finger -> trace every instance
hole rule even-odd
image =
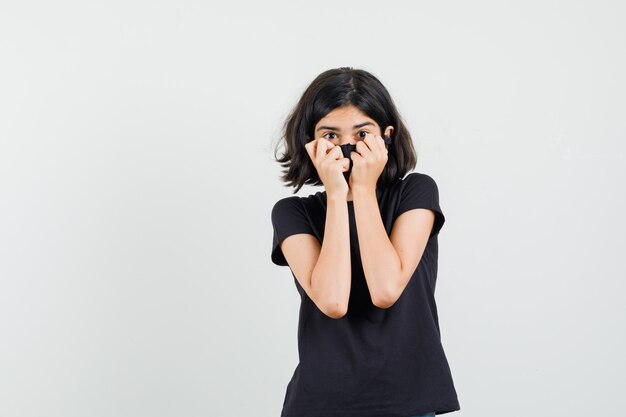
[[[356,151],[363,157],[370,157],[372,153],[372,151],[370,147],[367,142],[366,143],[367,137],[364,141],[360,141],[356,143]]]
[[[376,140],[375,138],[374,142],[376,145],[376,149],[379,151],[375,152],[382,157],[383,155],[387,155],[387,145],[385,141],[381,135],[376,135]]]
[[[384,140],[383,140],[381,135],[375,135],[375,140],[376,148],[382,151],[382,150],[384,147]]]
[[[329,148],[333,147],[334,145],[324,138],[318,138],[318,143],[316,151],[316,158],[319,160],[323,159],[326,155]]]
[[[385,155],[387,154],[387,150],[386,145],[383,139],[380,135],[371,135],[374,136],[370,142],[368,142],[368,144],[372,150],[375,157],[377,158],[381,158]]]
[[[344,163],[342,162],[343,156],[342,152],[340,147],[330,144],[332,148],[326,155],[322,156],[318,163],[318,164],[322,170],[326,170],[329,167],[334,167],[331,169],[342,171]]]
[[[334,158],[332,159],[338,160],[344,158],[343,155],[343,153],[340,146],[334,145],[332,150],[328,153],[328,156]]]
[[[379,154],[382,156],[387,156],[388,154],[388,150],[387,146],[388,146],[385,142],[384,137],[378,134],[377,139],[378,146],[380,150]]]
[[[386,144],[383,136],[382,135],[378,135],[379,141],[378,139],[381,151],[385,152],[387,148],[387,144]]]
[[[305,144],[305,148],[311,160],[314,160],[315,151],[317,140],[313,140]]]
[[[362,155],[357,152],[353,151],[350,153],[353,164],[355,164],[360,163],[364,158]]]
[[[350,159],[346,157],[345,157],[341,159],[343,171],[347,171],[350,167]]]
[[[340,156],[335,159],[334,155],[334,148],[324,160],[320,161],[319,165],[322,170],[330,171],[335,172],[345,172],[350,166],[350,159]]]
[[[370,149],[375,153],[380,149],[380,141],[382,140],[379,135],[371,134],[372,135],[367,135],[364,140]]]

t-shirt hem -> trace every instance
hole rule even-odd
[[[282,411],[280,417],[379,417],[383,416],[388,417],[409,417],[427,413],[434,411],[436,415],[444,414],[460,410],[460,406],[457,399],[450,400],[413,408],[391,409],[387,408],[383,409],[369,409],[366,411],[344,410],[338,410],[322,412],[288,413]]]

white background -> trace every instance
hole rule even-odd
[[[299,299],[290,271],[270,263],[271,230],[270,211],[275,201],[292,193],[279,182],[280,166],[271,159],[285,117],[313,77],[330,67],[351,66],[371,71],[387,86],[412,133],[418,153],[418,170],[436,179],[447,224],[441,229],[437,297],[443,341],[461,404],[458,416],[561,416],[622,415],[626,342],[625,274],[626,84],[626,6],[620,1],[470,1],[389,2],[361,1],[285,1],[216,3],[203,1],[2,1],[0,11],[0,415],[20,417],[279,416],[287,383],[297,363],[296,331]],[[304,196],[321,188],[305,187],[298,195]]]

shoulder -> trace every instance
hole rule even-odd
[[[435,183],[435,180],[429,175],[424,173],[416,172],[412,172],[408,174],[402,180],[403,183],[425,183],[429,182],[431,183]]]
[[[272,218],[274,219],[286,215],[304,215],[307,213],[316,213],[324,208],[325,194],[320,192],[306,196],[298,196],[294,195],[281,198],[274,205],[272,209]]]
[[[439,200],[439,194],[438,187],[434,179],[429,174],[414,172],[407,175],[404,179],[400,181],[399,192],[399,210],[402,212],[411,208],[425,208],[434,207],[438,208]]]
[[[288,206],[296,204],[300,204],[299,200],[302,198],[298,196],[288,196],[286,197],[280,198],[279,200],[275,202],[274,207],[275,208],[279,208]]]
[[[412,172],[405,176],[401,181],[401,190],[415,191],[417,189],[425,191],[438,192],[438,187],[436,181],[430,175],[423,173],[416,172]]]
[[[272,208],[272,218],[286,214],[286,213],[301,209],[302,207],[301,197],[297,196],[288,196],[280,199],[276,202]]]
[[[431,237],[438,233],[445,221],[445,217],[443,214],[439,201],[439,193],[437,185],[434,179],[428,174],[414,172],[407,175],[401,182],[401,193],[396,214],[398,216],[406,211],[417,208],[430,209],[435,213],[435,222],[431,233]]]

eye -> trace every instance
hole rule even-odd
[[[333,137],[333,138],[326,137],[329,135],[335,135],[335,133],[331,132],[329,132],[322,136],[323,138],[331,140],[336,138]]]
[[[365,138],[368,133],[369,135],[369,132],[365,130],[362,130],[357,133],[357,136],[361,138]],[[361,135],[362,134],[364,135]]]

